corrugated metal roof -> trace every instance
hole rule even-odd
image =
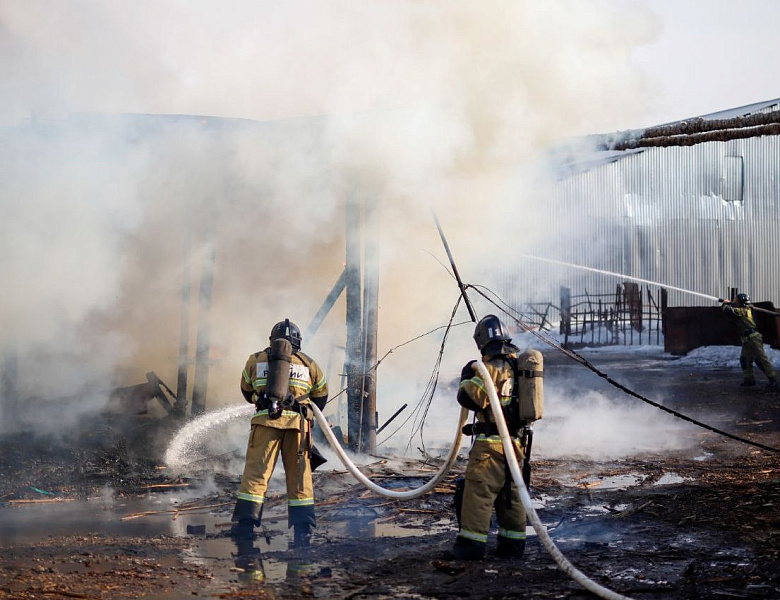
[[[642,152],[625,152],[622,160],[614,160],[571,175],[559,182],[550,205],[560,225],[545,256],[568,263],[585,266],[716,297],[726,295],[732,286],[750,294],[757,301],[770,301],[780,305],[780,271],[776,266],[780,251],[780,136],[776,135],[684,146],[649,148]],[[570,268],[552,268],[545,266],[550,281],[546,292],[548,299],[555,301],[559,284],[580,291],[607,291],[621,281],[614,276]],[[669,305],[705,305],[712,300],[672,290]]]
[[[682,121],[688,121],[694,119],[714,120],[729,119],[740,117],[745,117],[757,114],[772,112],[780,110],[780,98],[774,99],[725,110],[686,119]]]

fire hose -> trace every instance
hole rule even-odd
[[[616,593],[589,579],[566,559],[551,539],[534,508],[523,480],[521,470],[516,458],[511,439],[494,385],[484,364],[480,361],[475,361],[474,366],[486,385],[491,407],[499,432],[509,468],[530,522],[542,544],[561,569],[575,581],[591,592],[607,600],[631,600],[627,597]],[[370,481],[349,458],[332,431],[328,422],[316,405],[312,403],[311,408],[330,445],[351,474],[369,489],[383,496],[398,499],[412,499],[423,495],[432,490],[439,481],[450,471],[457,457],[462,437],[462,429],[467,420],[469,411],[462,407],[456,433],[451,450],[445,462],[433,478],[419,488],[402,491],[386,489]],[[213,415],[205,415],[191,423],[180,431],[166,453],[166,464],[179,464],[183,449],[199,431],[214,425]],[[220,422],[227,422],[254,407],[242,406],[220,411]]]
[[[591,580],[569,562],[553,542],[533,506],[522,476],[502,410],[492,379],[482,361],[477,361],[474,366],[486,384],[492,410],[499,432],[512,477],[520,493],[520,497],[529,519],[542,544],[563,572],[586,589],[607,600],[629,600],[631,599],[612,591]],[[450,453],[445,462],[434,477],[421,487],[405,491],[390,490],[377,485],[365,476],[349,458],[331,430],[326,419],[316,405],[311,406],[316,419],[331,446],[350,473],[369,489],[385,497],[400,499],[410,499],[418,497],[433,489],[437,482],[449,472],[457,456],[461,441],[463,426],[466,422],[469,411],[462,407],[456,435]]]
[[[462,407],[456,434],[449,454],[444,463],[434,477],[421,487],[403,491],[392,490],[379,486],[366,477],[350,459],[333,433],[326,419],[316,405],[312,402],[311,407],[315,417],[330,445],[349,472],[359,481],[369,489],[383,496],[398,499],[412,499],[423,495],[432,490],[435,486],[451,469],[456,459],[461,443],[462,429],[468,418],[468,410]]]
[[[609,600],[631,600],[626,597],[604,587],[590,579],[569,562],[553,542],[535,510],[523,480],[521,471],[515,453],[510,435],[503,414],[501,405],[493,381],[482,360],[474,362],[474,368],[479,374],[486,386],[493,415],[498,428],[507,462],[514,482],[519,491],[522,503],[525,508],[529,520],[542,544],[563,572],[585,588],[600,597]]]

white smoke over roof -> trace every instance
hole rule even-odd
[[[271,324],[288,316],[304,329],[343,268],[343,201],[350,192],[381,200],[380,353],[447,321],[457,293],[454,283],[432,256],[443,256],[430,211],[435,206],[465,278],[502,266],[500,248],[515,244],[513,223],[522,228],[524,245],[549,235],[549,217],[533,198],[528,165],[550,140],[604,129],[616,112],[641,113],[644,83],[628,62],[630,50],[653,35],[654,22],[647,14],[596,2],[328,2],[121,2],[12,0],[0,5],[0,127],[0,196],[3,208],[0,257],[2,352],[18,357],[18,394],[51,397],[138,383],[152,369],[167,383],[175,382],[183,276],[193,277],[193,319],[197,316],[197,282],[212,240],[216,248],[209,399],[217,405],[237,402],[237,381],[246,356],[264,346]],[[388,360],[380,377],[380,411],[387,416],[425,386],[440,340],[431,338]],[[321,364],[344,339],[341,302],[306,348]],[[451,337],[458,357],[472,352],[471,331]],[[156,119],[145,115],[204,115],[208,117]]]

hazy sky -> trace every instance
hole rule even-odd
[[[41,118],[60,117],[68,112],[100,111],[179,113],[251,118],[273,118],[343,108],[385,107],[416,100],[415,93],[430,84],[430,70],[409,71],[409,60],[416,52],[424,65],[434,51],[400,36],[390,43],[384,37],[415,4],[382,1],[314,3],[298,0],[280,4],[233,2],[228,10],[213,10],[222,3],[203,1],[126,2],[89,0],[69,0],[53,3],[31,0],[0,0],[0,126],[14,124],[36,112]],[[634,81],[626,81],[627,96],[620,99],[626,110],[612,111],[612,119],[595,119],[592,125],[601,131],[642,127],[778,97],[780,38],[775,31],[780,18],[780,2],[767,0],[592,0],[585,2],[540,2],[518,3],[524,14],[512,23],[517,39],[532,40],[537,31],[552,31],[523,50],[530,61],[546,56],[543,47],[550,35],[572,30],[572,22],[594,15],[580,30],[556,43],[572,57],[568,72],[575,82],[601,59],[584,46],[597,43],[620,59],[626,54],[647,91],[639,90]],[[472,47],[479,34],[470,30],[462,37],[452,36],[447,47],[435,49],[451,55]],[[383,80],[361,88],[344,84],[349,80],[363,80],[371,63],[383,73]],[[484,4],[483,14],[503,14],[512,3]],[[434,1],[415,3],[420,13],[446,10]],[[361,62],[350,49],[367,47]],[[479,25],[488,29],[497,24],[486,18]],[[599,86],[600,74],[597,66],[591,78]],[[616,69],[613,77],[624,79],[627,75]],[[588,43],[578,34],[590,30]],[[517,76],[528,76],[520,64]],[[262,101],[257,103],[257,89],[262,89]],[[617,14],[611,21],[603,13]]]
[[[773,0],[639,0],[639,4],[657,15],[659,29],[653,42],[636,48],[632,57],[639,68],[645,71],[654,88],[648,113],[641,126],[664,123],[780,97],[780,37],[777,33],[777,25],[780,21],[780,2]],[[634,124],[622,124],[617,128],[632,128]],[[626,4],[626,0],[612,0],[617,4]]]

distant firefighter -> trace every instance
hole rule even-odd
[[[767,377],[769,387],[777,387],[775,371],[765,352],[762,335],[757,331],[749,296],[743,293],[736,295],[733,303],[727,299],[721,299],[722,309],[735,319],[742,346],[740,357],[740,363],[743,374],[743,381],[741,385],[747,387],[756,385],[753,363],[755,362]]]
[[[476,412],[476,423],[464,427],[464,432],[476,436],[469,457],[462,489],[456,490],[456,511],[458,515],[459,531],[452,551],[445,556],[461,560],[478,560],[485,557],[492,516],[494,509],[498,520],[498,530],[496,554],[501,557],[518,558],[524,554],[526,533],[526,512],[508,466],[497,425],[494,419],[485,383],[473,367],[475,361],[469,361],[462,370],[457,400],[463,407]],[[527,459],[530,452],[530,423],[542,417],[542,354],[534,349],[520,353],[496,315],[487,315],[477,323],[474,336],[482,361],[491,377],[501,403],[503,415],[510,433],[518,462],[522,464],[526,460],[524,477],[527,485],[531,474]]]
[[[311,528],[316,526],[312,477],[312,470],[325,461],[312,445],[312,428],[313,414],[309,403],[314,402],[320,409],[324,409],[329,394],[325,375],[315,361],[301,351],[301,336],[299,328],[286,318],[272,327],[270,338],[270,347],[249,356],[242,374],[240,388],[246,401],[255,404],[257,409],[252,419],[244,469],[233,515],[232,536],[237,540],[253,538],[255,526],[260,525],[269,482],[280,452],[286,477],[288,508],[288,527],[294,527],[294,547],[304,547],[310,544]]]

